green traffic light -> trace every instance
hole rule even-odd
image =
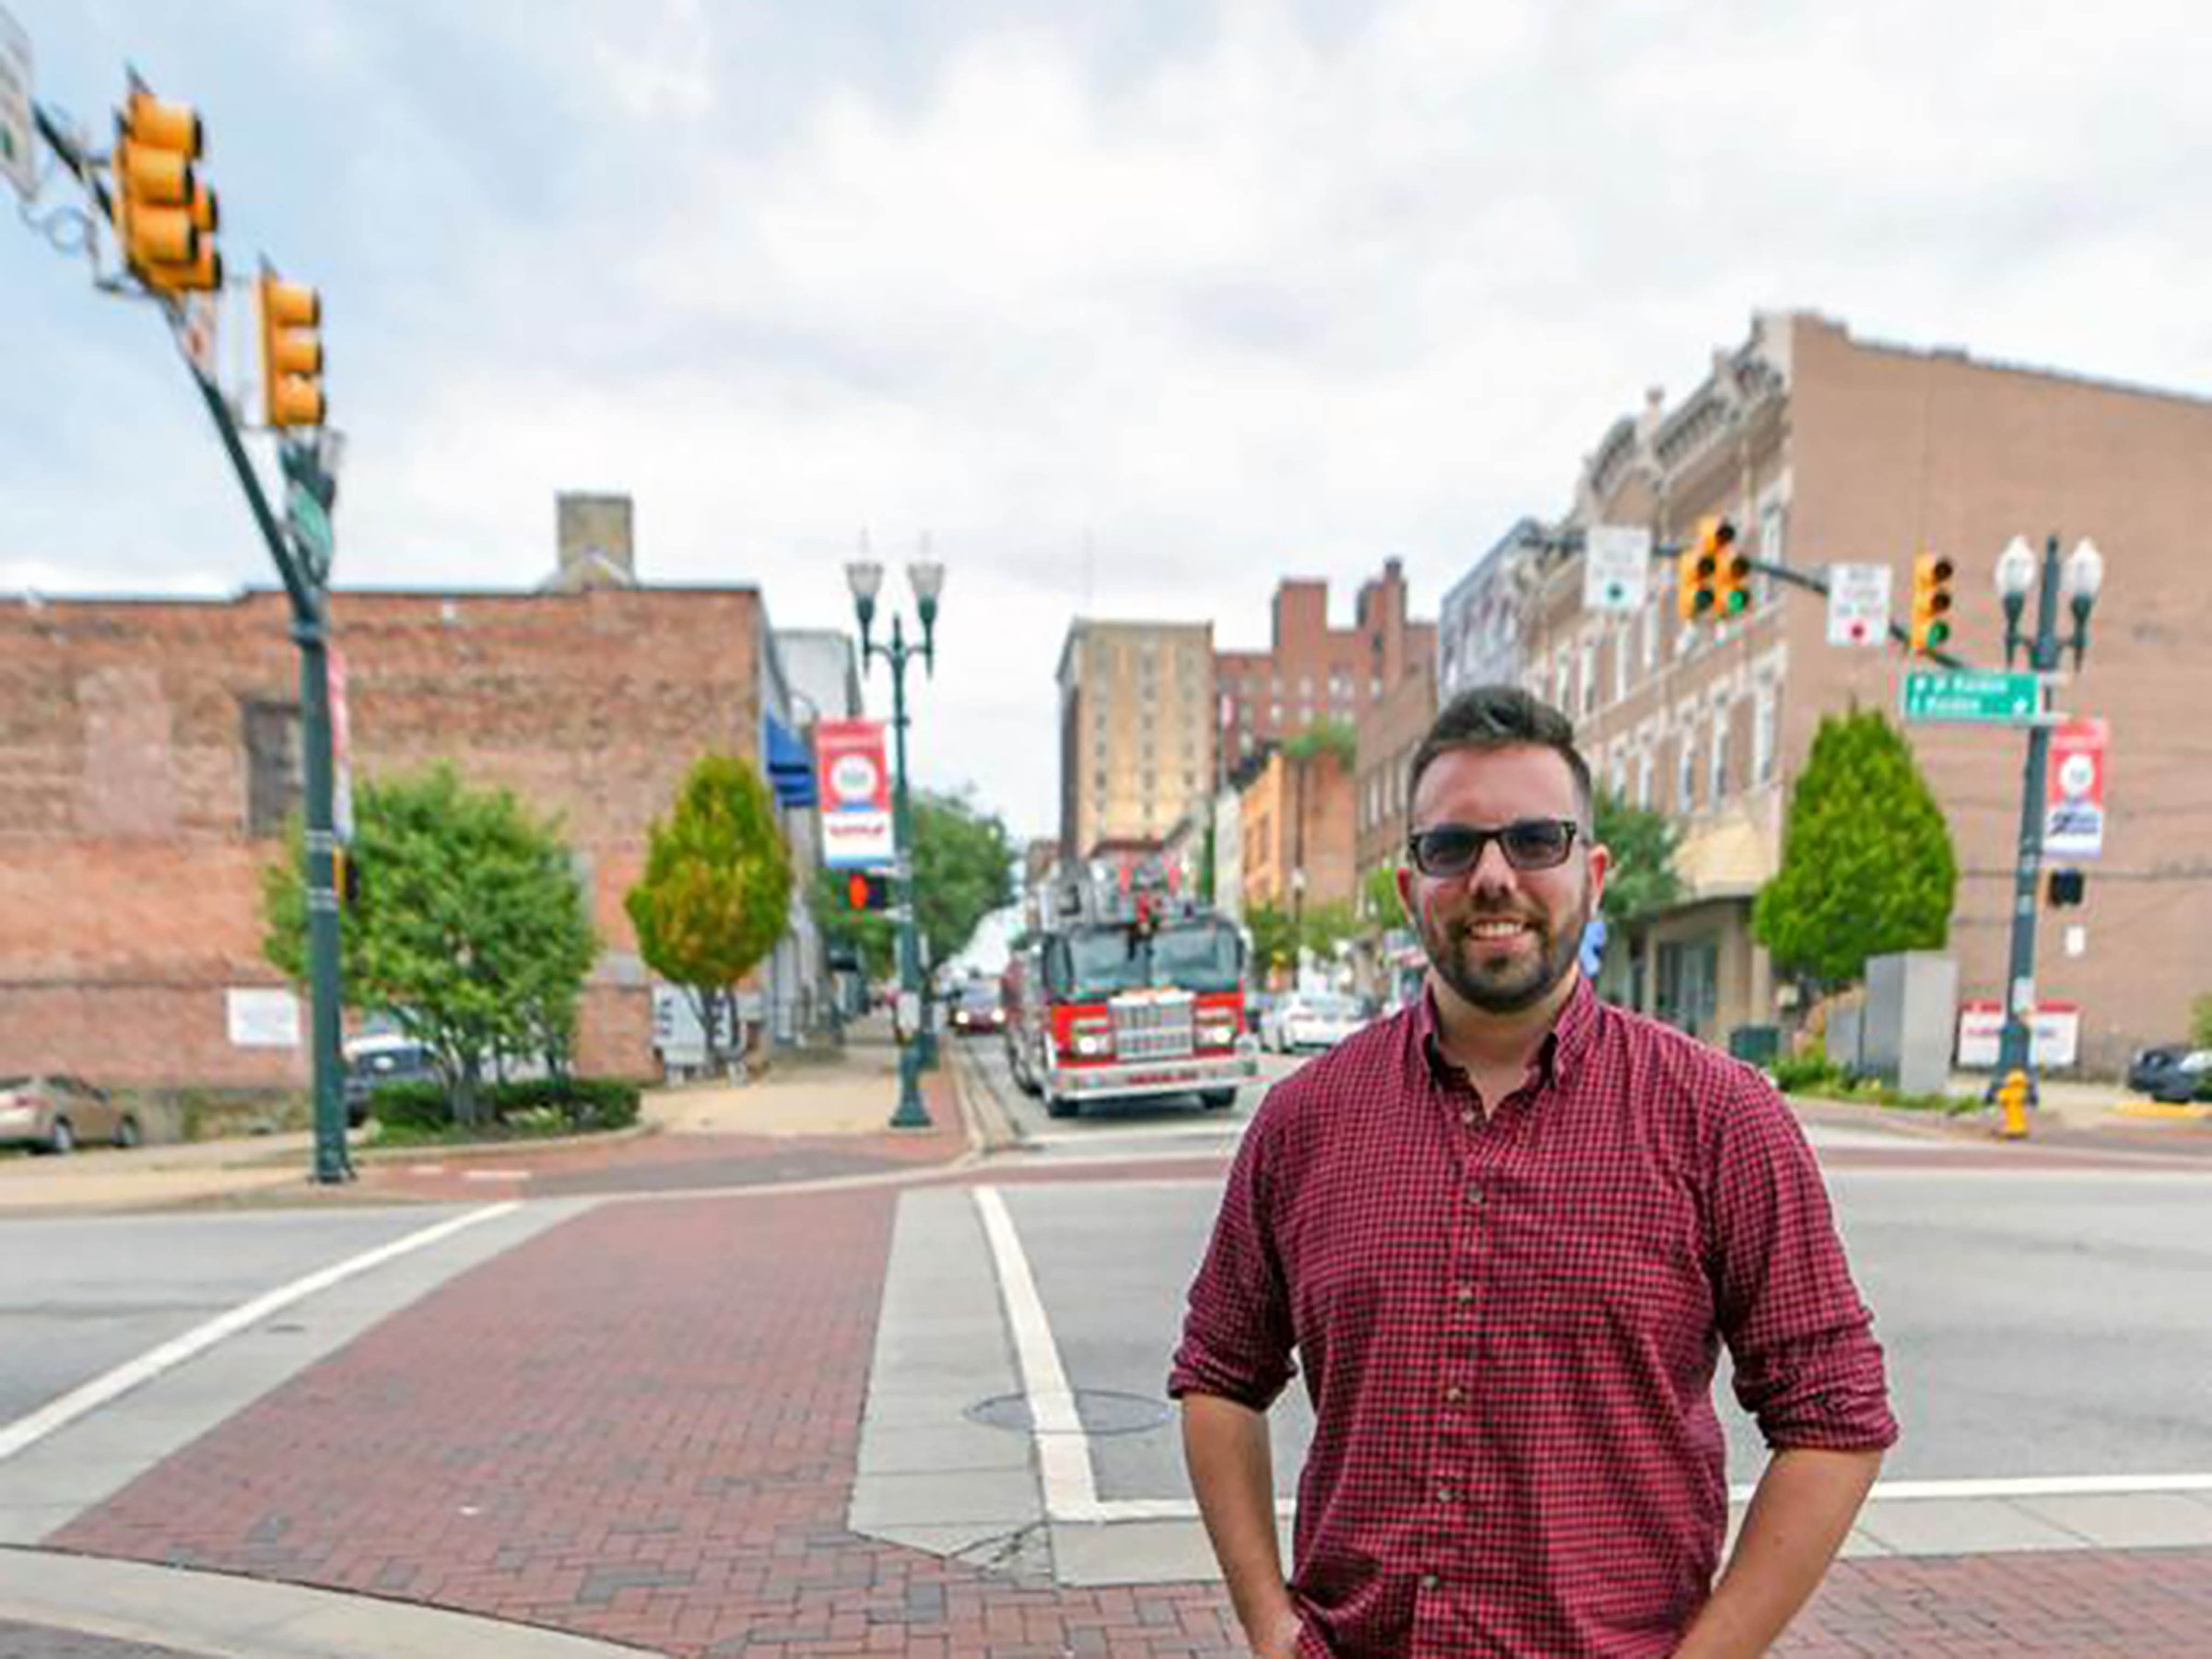
[[[1747,594],[1740,591],[1732,591],[1728,596],[1726,607],[1727,612],[1732,615],[1742,611],[1747,607],[1749,601]]]

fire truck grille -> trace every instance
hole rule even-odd
[[[1170,1000],[1135,1002],[1116,1000],[1112,1007],[1116,1058],[1126,1063],[1187,1057],[1194,1052],[1194,999],[1186,995]]]

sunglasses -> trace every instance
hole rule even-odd
[[[1477,867],[1488,842],[1497,841],[1508,865],[1518,871],[1549,869],[1564,864],[1571,851],[1580,827],[1573,820],[1529,818],[1493,830],[1463,824],[1444,824],[1410,833],[1406,849],[1412,864],[1423,876],[1446,878],[1464,876]]]

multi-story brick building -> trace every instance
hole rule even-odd
[[[1061,744],[1061,848],[1064,858],[1088,858],[1100,845],[1158,845],[1185,812],[1205,800],[1214,776],[1212,624],[1077,619],[1070,626],[1058,668]]]
[[[1241,812],[1241,900],[1243,907],[1266,906],[1295,913],[1324,905],[1349,905],[1355,895],[1353,771],[1334,749],[1324,747],[1305,755],[1294,755],[1278,746],[1268,753],[1256,776],[1242,791]]]
[[[1430,662],[1436,647],[1435,624],[1408,620],[1406,587],[1399,560],[1387,559],[1381,576],[1361,584],[1351,629],[1332,629],[1327,621],[1328,592],[1325,581],[1288,579],[1279,584],[1273,602],[1270,648],[1265,651],[1222,651],[1216,653],[1218,753],[1222,774],[1274,739],[1293,736],[1324,722],[1350,727],[1416,665]]]
[[[232,994],[282,989],[262,954],[259,880],[298,792],[299,672],[285,599],[264,592],[215,603],[11,600],[0,604],[0,1056],[8,1067],[68,1069],[116,1085],[297,1086],[308,1076],[305,1048],[259,1046]],[[559,815],[605,945],[583,1000],[579,1062],[590,1071],[641,1074],[652,1068],[650,988],[621,900],[641,869],[648,821],[667,810],[685,771],[705,750],[759,758],[765,714],[788,715],[761,595],[753,590],[589,587],[584,591],[530,594],[341,593],[334,598],[334,629],[347,665],[354,776],[389,775],[449,759],[470,783],[510,787],[535,811]]]
[[[2212,986],[2212,806],[2200,782],[2212,758],[2196,714],[2193,655],[2212,630],[2212,571],[2193,539],[2212,504],[2212,402],[1853,339],[1841,325],[1812,314],[1762,316],[1741,349],[1717,354],[1709,378],[1671,410],[1657,397],[1609,430],[1583,468],[1568,525],[1630,524],[1678,539],[1705,513],[1727,514],[1754,557],[1817,572],[1831,562],[1888,562],[1900,620],[1915,553],[1940,549],[1958,563],[1955,652],[1983,666],[2002,664],[2003,621],[1990,573],[2012,536],[2093,537],[2109,563],[2084,670],[2061,682],[2057,706],[2112,723],[2107,839],[2081,909],[2041,917],[2036,953],[2039,996],[2079,1007],[2082,1063],[2109,1071],[2136,1044],[2185,1033],[2191,999]],[[1786,1019],[1792,997],[1747,932],[1751,899],[1780,865],[1784,806],[1821,715],[1853,705],[1898,710],[1904,660],[1899,650],[1830,646],[1818,598],[1764,582],[1746,619],[1686,628],[1676,617],[1671,571],[1656,569],[1642,608],[1618,618],[1583,612],[1579,559],[1535,549],[1542,538],[1516,531],[1477,585],[1513,605],[1524,681],[1574,715],[1600,782],[1679,820],[1688,900],[1616,954],[1621,991],[1639,1004],[1717,1041],[1738,1026]],[[1949,940],[1964,998],[2000,1000],[2006,984],[2025,736],[1987,728],[1911,726],[1909,736],[1948,820],[1961,872]]]

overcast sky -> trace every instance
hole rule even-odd
[[[2211,45],[2192,7],[2117,4],[1415,4],[782,0],[777,2],[0,0],[33,40],[38,96],[105,135],[126,65],[203,111],[232,270],[264,253],[324,292],[332,418],[350,441],[338,523],[340,582],[367,586],[529,586],[550,569],[557,490],[630,493],[645,580],[759,584],[777,626],[846,626],[842,567],[863,525],[895,567],[927,530],[947,568],[937,677],[914,696],[919,781],[973,789],[1021,833],[1051,830],[1057,806],[1053,666],[1073,615],[1208,619],[1226,647],[1265,646],[1269,594],[1284,574],[1329,577],[1340,623],[1360,579],[1401,556],[1420,616],[1514,518],[1566,507],[1581,459],[1652,384],[1680,396],[1762,309],[1813,308],[1871,337],[2212,394]],[[86,272],[9,214],[0,249],[0,591],[227,594],[273,576],[195,397],[147,310],[93,292]]]

